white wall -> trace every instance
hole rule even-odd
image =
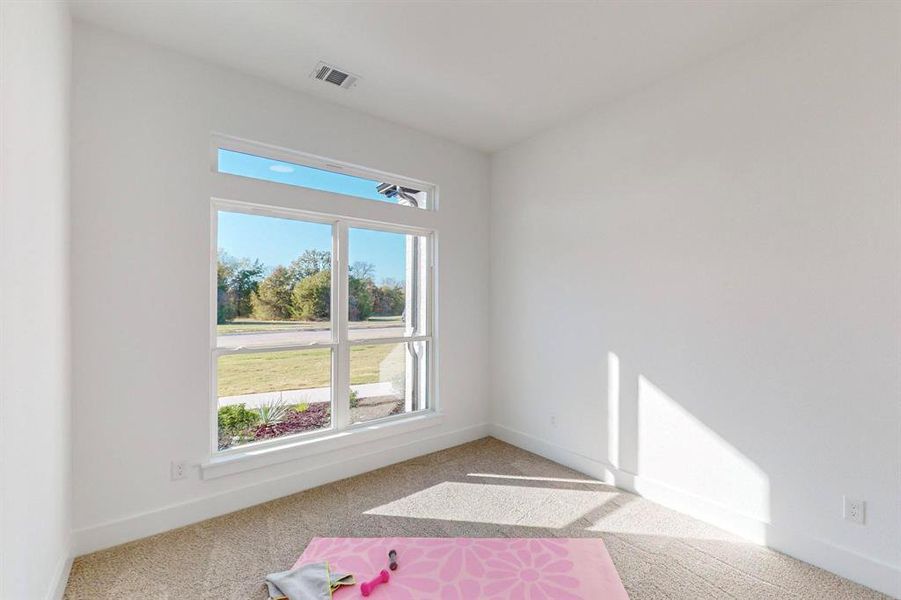
[[[901,263],[899,131],[900,4],[856,3],[817,10],[777,32],[496,155],[492,164],[491,216],[493,421],[497,434],[575,464],[617,467],[618,482],[717,522],[844,575],[898,595],[901,529],[899,514],[901,351]],[[867,525],[842,521],[842,494],[867,501]]]
[[[0,598],[48,598],[60,596],[68,572],[70,543],[70,495],[69,192],[68,143],[69,127],[70,25],[67,4],[54,2],[0,2],[0,237]]]
[[[488,160],[483,154],[249,77],[86,25],[75,24],[73,123],[73,218],[74,512],[76,551],[83,552],[199,519],[483,435],[486,418],[488,278]],[[441,194],[439,303],[440,399],[447,418],[440,427],[302,460],[210,480],[199,480],[195,471],[187,480],[169,481],[171,459],[201,460],[208,454],[209,268],[210,133],[214,131],[274,144],[437,183]]]

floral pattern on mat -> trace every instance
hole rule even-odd
[[[602,597],[614,600],[627,599],[626,594],[602,541],[597,539],[420,538],[314,538],[296,564],[321,560],[329,561],[333,569],[353,572],[359,584],[373,577],[387,566],[387,552],[392,549],[397,550],[399,569],[391,573],[391,581],[376,588],[369,598],[376,600],[469,600],[480,598],[495,600],[577,600]],[[360,597],[359,586],[336,592],[336,600]]]

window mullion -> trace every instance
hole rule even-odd
[[[319,342],[315,343],[297,344],[246,346],[230,347],[224,346],[218,346],[213,349],[213,353],[216,357],[220,356],[240,354],[268,353],[281,352],[300,351],[332,348],[336,348],[337,344],[333,342]]]
[[[339,221],[334,225],[333,246],[333,255],[332,300],[333,330],[336,336],[337,346],[334,353],[334,361],[333,406],[335,427],[340,430],[346,427],[350,421],[350,406],[349,402],[350,392],[350,348],[348,342],[348,300],[349,296],[348,285],[348,228],[345,222]]]

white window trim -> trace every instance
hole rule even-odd
[[[336,163],[316,157],[322,163],[308,164],[308,155],[280,149],[275,153],[267,146],[214,135],[211,143],[212,167],[210,278],[210,455],[200,466],[205,479],[310,455],[437,424],[441,415],[437,381],[438,346],[436,308],[438,231],[434,220],[437,201],[437,186],[357,167],[352,171],[336,171],[413,187],[428,192],[430,210],[417,209],[301,187],[218,173],[218,148],[224,148],[325,169]],[[332,341],[256,348],[219,348],[217,342],[217,297],[218,211],[225,211],[315,222],[332,225],[332,273],[342,273],[332,299]],[[218,424],[217,361],[219,356],[231,354],[331,347],[334,378],[331,393],[333,412],[330,428],[247,444],[219,451],[218,446]],[[347,316],[341,308],[348,293],[348,266],[342,265],[348,254],[348,228],[366,228],[418,236],[427,238],[426,313],[424,334],[398,338],[349,339]],[[356,345],[411,342],[426,341],[430,345],[426,373],[427,409],[351,425],[348,400],[350,390],[349,347]],[[336,210],[328,212],[321,209],[332,201]]]

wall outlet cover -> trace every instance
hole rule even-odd
[[[172,461],[171,466],[171,478],[173,481],[187,478],[188,465],[188,461]]]
[[[859,524],[865,524],[865,501],[845,496],[843,496],[843,518],[848,521]]]

